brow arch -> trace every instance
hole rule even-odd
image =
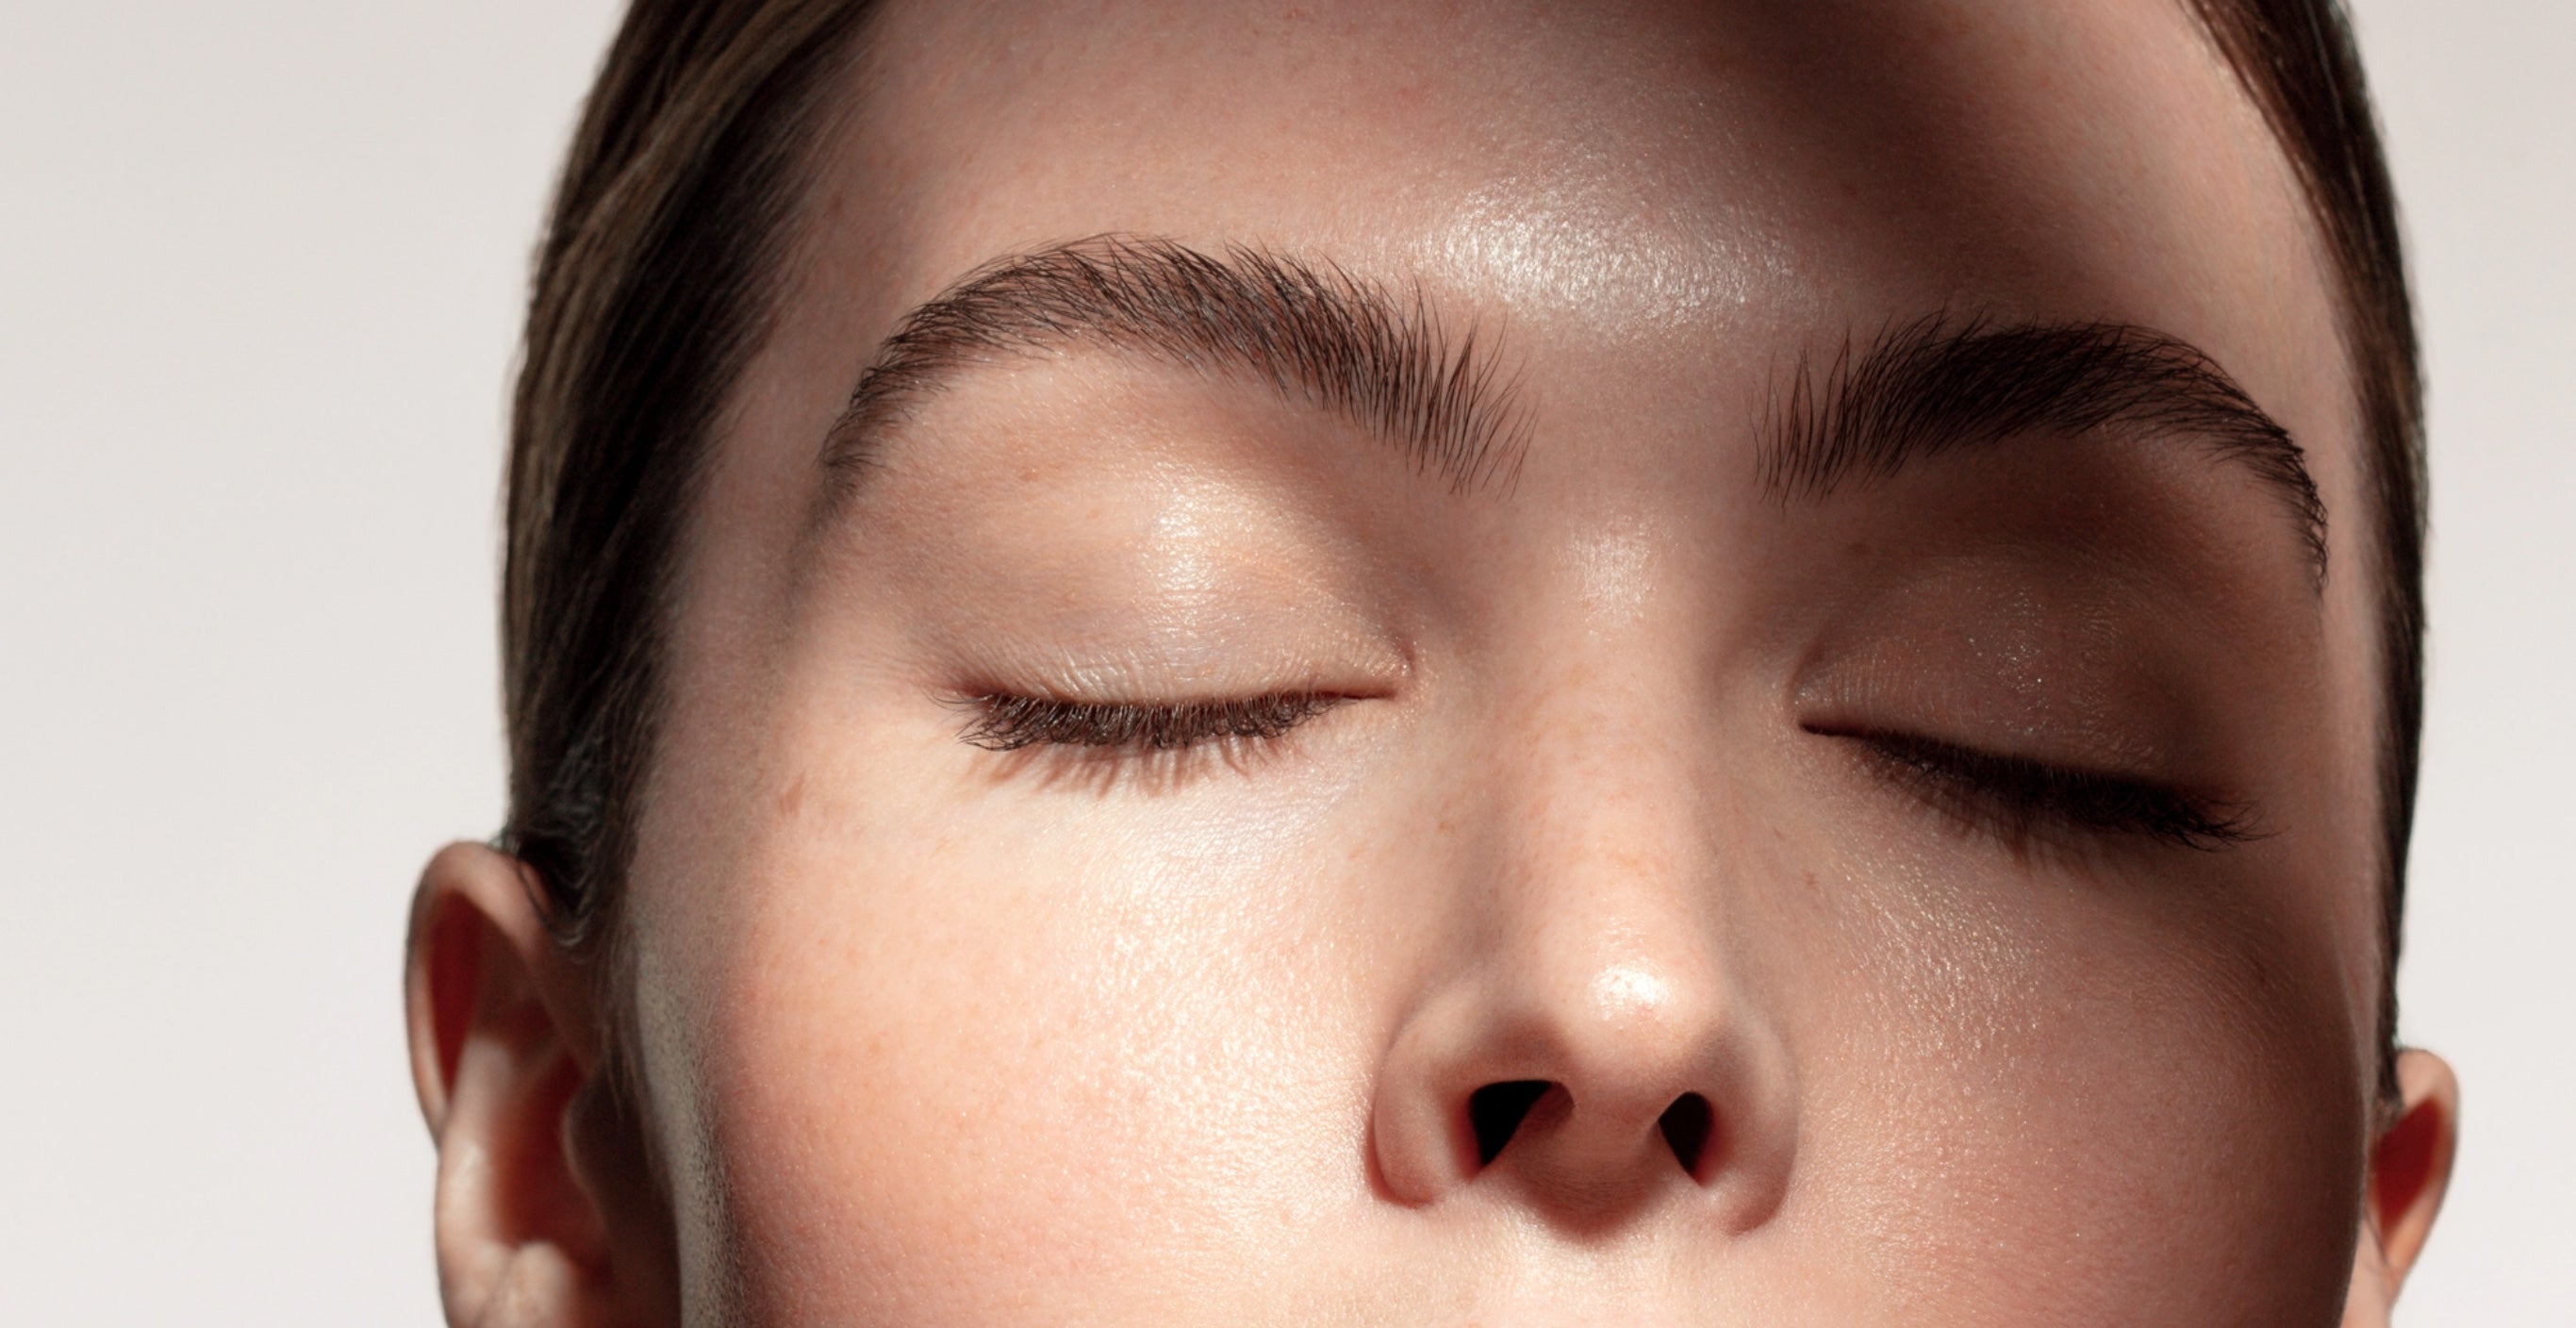
[[[968,366],[1001,358],[1040,355],[1089,344],[1197,370],[1247,376],[1286,396],[1342,414],[1397,445],[1417,473],[1437,475],[1455,492],[1511,485],[1529,436],[1516,381],[1501,377],[1491,343],[1470,326],[1452,337],[1419,288],[1401,296],[1339,268],[1236,244],[1211,253],[1161,237],[1102,235],[992,260],[905,315],[861,377],[825,438],[824,463],[841,487],[857,483],[871,464],[876,438]]]
[[[1864,348],[1849,338],[1820,372],[1809,355],[1799,357],[1786,385],[1770,393],[1759,428],[1758,467],[1762,485],[1779,501],[1820,500],[1845,485],[1884,482],[1912,464],[1952,452],[2043,432],[2166,438],[2199,447],[2220,464],[2239,468],[2277,497],[2292,522],[2316,584],[2322,586],[2327,549],[2325,507],[2299,444],[2206,353],[2177,337],[2139,325],[2107,321],[2012,324],[1935,314],[1889,325]]]

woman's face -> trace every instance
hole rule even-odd
[[[892,5],[835,102],[769,334],[739,387],[689,539],[665,727],[630,891],[639,1052],[695,1313],[753,1323],[2331,1324],[2359,1222],[2378,991],[2369,567],[2347,366],[2297,186],[2260,118],[2177,3],[1398,4]],[[991,262],[1016,260],[936,312],[860,418],[841,410],[906,314]],[[2327,520],[2321,580],[2290,475],[2263,415],[2301,445]]]

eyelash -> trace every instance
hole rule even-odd
[[[1209,744],[1238,744],[1273,740],[1351,697],[1314,693],[1278,692],[1253,697],[1160,704],[1125,702],[1080,702],[1002,693],[979,694],[968,703],[977,713],[962,736],[971,745],[995,752],[1012,752],[1043,746],[1090,749],[1106,753],[1170,753]]]
[[[2012,845],[2028,844],[2047,825],[2137,836],[2209,853],[2257,838],[2245,810],[2144,781],[2061,767],[1911,735],[1809,728],[1808,732],[1855,741],[1870,751],[1885,774],[1972,829],[1985,831]],[[962,736],[969,745],[1005,754],[1035,747],[1064,747],[1110,753],[1172,753],[1206,745],[1269,742],[1351,698],[1317,693],[1277,692],[1254,697],[1164,704],[1072,701],[1003,693],[980,694],[968,702],[977,712]]]
[[[2258,838],[2246,808],[2205,798],[2152,782],[2068,768],[1903,734],[1811,728],[1807,731],[1850,740],[1866,748],[1886,775],[1970,829],[1986,832],[2015,847],[2026,846],[2052,828],[2134,836],[2204,852],[2214,852]]]

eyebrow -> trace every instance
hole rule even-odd
[[[906,315],[863,374],[826,437],[824,461],[844,489],[872,468],[883,433],[967,366],[1100,344],[1194,370],[1248,376],[1287,397],[1338,413],[1397,446],[1418,474],[1436,474],[1456,493],[1512,480],[1529,432],[1512,384],[1498,377],[1494,357],[1471,326],[1452,341],[1418,288],[1404,299],[1330,264],[1316,265],[1238,245],[1213,254],[1157,237],[1097,236],[989,262]]]
[[[2315,585],[2322,585],[2326,555],[2326,512],[2301,448],[2211,357],[2182,340],[2148,328],[2116,322],[2005,325],[1933,315],[1890,326],[1858,352],[1848,339],[1820,379],[1810,358],[1801,356],[1785,391],[1773,391],[1761,424],[1759,464],[1763,486],[1781,501],[1820,501],[1846,484],[1883,482],[1915,462],[2035,433],[2152,437],[2188,441],[2222,464],[2240,467],[2279,499],[2296,528]]]

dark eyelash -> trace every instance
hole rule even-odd
[[[2209,853],[2260,837],[2245,807],[2218,802],[2151,782],[2061,767],[1904,734],[1833,731],[1810,727],[1809,731],[1864,743],[1892,773],[1947,812],[2016,846],[2031,841],[2034,831],[2053,825],[2106,833],[2135,835]]]
[[[1041,745],[1164,753],[1212,742],[1256,741],[1276,738],[1348,698],[1324,694],[1280,692],[1245,698],[1154,704],[1123,702],[1079,702],[1001,693],[979,694],[968,703],[979,712],[962,736],[969,744],[992,751],[1011,752]]]

